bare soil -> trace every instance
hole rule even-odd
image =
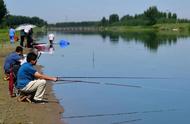
[[[3,66],[4,60],[6,55],[15,50],[16,46],[8,46],[10,47],[4,46],[0,46],[0,94],[0,124],[61,124],[61,114],[63,113],[63,109],[60,105],[53,92],[52,87],[53,84],[50,82],[46,83],[48,84],[46,90],[46,92],[44,98],[48,100],[48,103],[42,104],[37,104],[25,102],[19,102],[16,97],[12,98],[9,96],[8,87],[8,81],[4,81],[3,78]]]

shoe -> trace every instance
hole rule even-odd
[[[42,100],[37,100],[33,99],[32,102],[32,103],[39,104],[43,104],[48,103],[48,101]]]
[[[9,77],[4,77],[4,79],[3,77],[4,81],[8,81],[9,79]]]
[[[14,97],[16,97],[16,93],[15,93],[11,94],[12,99]]]

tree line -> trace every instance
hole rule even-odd
[[[36,25],[40,27],[41,26],[47,25],[47,22],[42,19],[41,19],[38,17],[33,17],[23,16],[11,15],[9,14],[5,4],[3,0],[0,0],[0,25],[1,27],[12,26],[16,26],[18,25],[27,23]]]
[[[145,12],[141,14],[135,14],[134,16],[130,15],[127,14],[120,18],[118,14],[111,14],[108,19],[105,17],[101,17],[103,18],[99,21],[87,22],[89,21],[83,22],[62,22],[54,24],[50,24],[49,26],[58,27],[68,27],[93,26],[149,26],[157,24],[168,23],[189,23],[190,21],[190,20],[186,19],[178,19],[177,15],[176,13],[166,12],[162,12],[158,10],[156,6],[150,6]]]
[[[49,24],[45,21],[44,20],[39,18],[40,17],[31,17],[23,16],[9,15],[8,11],[5,4],[3,0],[0,0],[0,26],[11,26],[18,25],[26,23],[35,24],[33,25],[41,26],[48,25],[52,27],[77,27],[104,26],[149,26],[157,24],[168,23],[189,23],[190,21],[189,19],[178,19],[177,15],[176,13],[166,12],[162,12],[158,10],[156,6],[152,6],[150,7],[145,11],[141,14],[130,15],[128,14],[120,18],[118,14],[111,14],[108,19],[105,17],[101,17],[103,18],[99,21],[93,21],[73,22],[61,22],[54,24]]]
[[[190,22],[190,20],[186,19],[178,19],[176,13],[166,12],[162,12],[158,10],[156,6],[150,6],[145,12],[141,14],[135,14],[134,16],[130,15],[126,15],[120,18],[119,17],[117,14],[113,14],[109,16],[109,19],[106,19],[104,16],[100,22],[100,24],[104,26],[111,25],[121,25],[136,26],[140,25],[145,26],[149,26],[157,24],[168,23],[179,23]]]
[[[23,24],[27,24],[27,23],[36,25],[40,27],[48,24],[47,23],[47,22],[42,19],[41,19],[38,17],[33,17],[21,16],[11,15],[7,15],[5,18],[5,23],[7,26],[18,25]]]
[[[95,21],[85,21],[81,22],[62,22],[54,24],[50,24],[47,26],[54,27],[85,27],[98,26],[99,22]]]

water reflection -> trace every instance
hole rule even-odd
[[[140,42],[144,44],[144,46],[151,50],[155,50],[156,51],[159,47],[161,45],[168,45],[175,44],[177,42],[177,38],[184,37],[189,37],[187,36],[172,35],[168,35],[160,34],[156,32],[128,32],[126,33],[101,33],[102,38],[105,39],[107,37],[111,38],[110,39],[110,43],[111,42],[115,44],[118,43],[119,39],[120,38],[124,40],[122,41],[131,42]]]
[[[158,47],[162,45],[171,45],[177,43],[177,39],[180,38],[186,38],[190,36],[188,34],[174,33],[162,33],[153,31],[139,32],[127,32],[123,33],[109,32],[100,32],[102,33],[94,32],[69,32],[59,31],[55,33],[59,34],[58,35],[62,34],[69,35],[67,34],[76,35],[74,34],[79,35],[99,35],[104,39],[103,41],[107,38],[109,38],[109,41],[114,44],[116,45],[120,40],[121,38],[123,41],[130,42],[138,42],[143,43],[145,47],[152,51],[157,51]]]
[[[33,48],[37,49],[38,52],[43,53],[53,54],[53,53],[55,50],[54,46],[53,45],[53,44],[48,45],[50,44],[37,44],[33,46],[35,47]]]

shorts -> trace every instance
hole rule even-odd
[[[14,41],[14,36],[10,36],[10,40],[12,44]]]

